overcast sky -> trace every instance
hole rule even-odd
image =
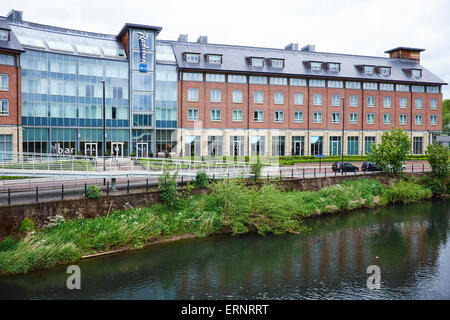
[[[421,55],[421,64],[450,84],[450,0],[298,0],[294,1],[282,0],[224,0],[220,1],[186,0],[108,0],[62,0],[58,1],[40,0],[5,0],[0,2],[0,15],[5,16],[12,8],[23,11],[24,20],[63,27],[103,33],[117,34],[125,22],[139,23],[159,26],[163,28],[158,39],[175,40],[181,32],[189,35],[189,41],[195,41],[199,35],[208,35],[208,42],[281,48],[292,42],[299,43],[300,47],[307,44],[316,44],[316,51],[382,56],[386,56],[383,51],[399,46],[410,46],[427,49]],[[444,98],[450,98],[450,87],[444,86]]]

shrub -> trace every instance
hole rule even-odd
[[[179,208],[180,204],[181,197],[177,190],[177,183],[176,179],[177,177],[177,172],[170,176],[170,172],[168,172],[167,168],[163,168],[163,174],[159,177],[158,182],[158,186],[160,193],[161,200],[171,208],[175,209]]]
[[[394,185],[387,188],[385,195],[385,199],[387,203],[396,203],[400,202],[404,204],[417,202],[431,197],[432,195],[431,190],[415,183],[400,181]]]
[[[202,170],[197,172],[196,177],[194,183],[195,186],[199,188],[205,189],[207,188],[209,184],[208,177],[205,171]]]
[[[423,182],[427,188],[429,188],[432,192],[434,196],[438,196],[446,193],[446,186],[444,182],[440,179],[434,176],[430,175],[423,178]]]
[[[192,185],[192,184],[188,182],[185,187],[184,190],[183,194],[184,198],[188,198],[191,194],[192,190],[194,189],[194,185]]]
[[[257,158],[257,162],[252,164],[251,167],[251,173],[254,177],[256,179],[260,177],[261,175],[262,167],[263,167],[259,157]]]
[[[6,237],[4,240],[0,241],[0,252],[3,252],[11,250],[16,248],[16,242],[14,238],[10,237]]]
[[[28,218],[24,218],[22,221],[21,225],[19,229],[19,232],[22,233],[26,233],[31,232],[35,230],[35,226],[33,221],[32,220]]]
[[[87,187],[86,193],[86,197],[90,199],[97,198],[101,196],[101,191],[100,187],[99,187],[95,185],[91,185]]]
[[[437,143],[433,144],[429,144],[426,150],[426,154],[428,157],[428,161],[432,169],[432,175],[438,178],[442,178],[446,177],[449,173],[449,148],[446,146]]]

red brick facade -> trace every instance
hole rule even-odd
[[[6,91],[0,90],[0,99],[7,99],[9,103],[9,115],[0,115],[0,125],[14,125],[21,124],[21,105],[20,101],[21,97],[21,73],[20,67],[4,65],[0,65],[0,74],[8,74],[8,90]]]

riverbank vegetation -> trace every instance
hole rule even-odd
[[[4,244],[0,243],[0,274],[11,274],[26,273],[34,270],[50,268],[58,264],[74,263],[84,255],[124,248],[139,248],[151,242],[189,234],[202,237],[222,232],[231,233],[237,235],[249,232],[256,232],[262,235],[270,233],[279,234],[308,232],[302,221],[308,217],[360,208],[399,202],[406,203],[417,201],[431,197],[431,190],[413,180],[409,181],[399,180],[387,186],[374,179],[359,179],[348,181],[315,191],[284,191],[277,182],[265,183],[259,187],[250,185],[239,179],[219,181],[209,185],[210,193],[191,195],[189,187],[183,194],[175,194],[171,182],[174,177],[167,175],[160,182],[163,202],[144,208],[136,208],[128,207],[123,210],[113,212],[105,216],[87,219],[80,215],[77,219],[66,220],[61,216],[54,218],[42,228],[26,232],[15,244],[9,237]]]

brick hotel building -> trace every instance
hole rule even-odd
[[[362,155],[370,151],[371,144],[379,142],[383,131],[399,126],[409,134],[413,142],[412,154],[423,154],[426,147],[442,130],[442,101],[441,86],[447,84],[420,64],[420,54],[424,49],[400,47],[386,51],[388,58],[317,52],[312,44],[299,49],[297,44],[291,44],[282,49],[210,44],[203,35],[195,43],[187,41],[187,35],[181,35],[177,41],[157,40],[160,27],[127,23],[118,33],[113,35],[67,29],[23,21],[22,12],[13,10],[5,17],[0,17],[0,153],[24,152],[80,154],[95,156],[105,153],[118,156],[154,156],[162,154],[231,156],[258,155],[340,155]],[[105,113],[103,113],[103,79],[105,84]]]

